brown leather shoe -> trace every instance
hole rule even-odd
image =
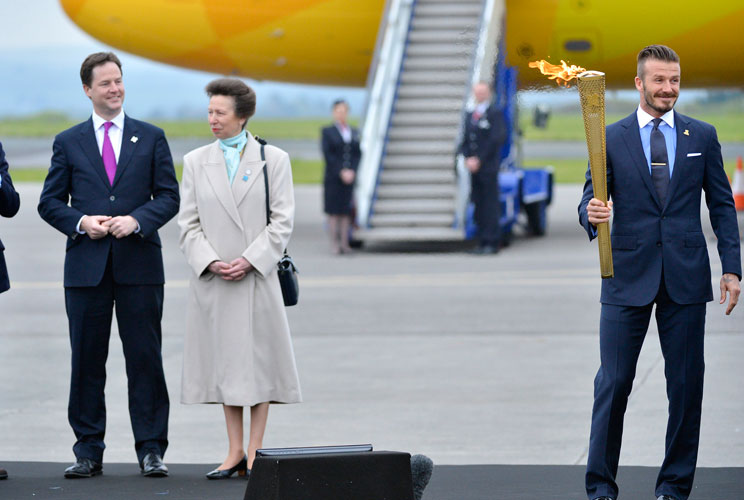
[[[6,470],[1,468],[0,469],[0,480],[6,479],[8,478],[8,474]]]

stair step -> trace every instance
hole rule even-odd
[[[386,156],[403,155],[438,154],[439,155],[449,155],[454,158],[456,151],[455,141],[429,140],[424,141],[420,140],[413,141],[411,140],[402,140],[400,141],[389,141],[386,147]]]
[[[457,1],[457,2],[422,4],[417,4],[414,11],[415,17],[424,16],[465,16],[477,19],[480,17],[482,10],[480,3],[470,3]]]
[[[420,127],[392,126],[388,132],[388,140],[394,141],[403,140],[425,140],[429,139],[440,140],[450,140],[454,141],[459,131],[457,127],[442,127],[438,126]]]
[[[480,27],[480,19],[467,16],[432,17],[425,16],[421,17],[414,16],[411,23],[411,28],[415,30],[420,29],[431,30],[435,29],[469,31],[478,31]]]
[[[472,46],[475,42],[476,36],[476,30],[464,30],[460,29],[446,30],[435,29],[433,30],[419,29],[410,31],[408,38],[409,44],[445,43],[449,41],[455,40],[459,43],[470,43]]]
[[[419,155],[395,156],[389,156],[384,157],[382,162],[384,168],[416,168],[420,169],[431,168],[455,168],[455,155],[419,154]]]
[[[466,86],[462,84],[441,85],[429,84],[404,84],[399,86],[397,94],[399,98],[405,97],[430,98],[458,98],[464,102],[464,98]]]
[[[444,4],[451,4],[453,0],[417,0],[416,5]],[[458,3],[465,4],[469,4],[476,5],[480,6],[482,4],[482,0],[458,0]]]
[[[426,99],[406,97],[400,97],[395,104],[394,113],[407,112],[453,112],[459,115],[463,107],[463,101],[460,99]]]
[[[449,42],[444,41],[439,43],[421,43],[409,44],[406,50],[406,58],[431,57],[448,57],[465,59],[469,62],[472,57],[473,43],[452,43],[451,39]]]
[[[415,228],[407,227],[405,228],[374,228],[355,231],[354,235],[357,239],[368,242],[379,241],[460,241],[464,240],[464,234],[461,229],[445,228],[429,228],[425,227]]]
[[[454,222],[454,216],[452,213],[448,214],[438,214],[374,214],[371,219],[370,224],[372,228],[393,227],[436,227],[451,228]]]
[[[429,170],[421,169],[383,169],[380,178],[381,185],[398,184],[446,184],[451,185],[455,183],[455,174],[453,169],[433,169]]]
[[[419,83],[439,85],[440,84],[459,84],[464,85],[469,82],[467,73],[449,72],[444,73],[437,71],[411,71],[403,71],[400,77],[400,82],[404,84],[414,83],[415,84]]]
[[[394,113],[392,117],[392,125],[415,126],[428,126],[432,125],[443,126],[459,126],[462,114],[453,112],[419,112],[417,113]]]
[[[443,72],[450,71],[463,72],[461,73],[469,72],[471,65],[471,61],[468,54],[463,53],[462,55],[454,56],[430,57],[432,56],[407,57],[403,65],[403,71],[416,70],[442,71]]]
[[[430,185],[421,184],[417,185],[380,185],[377,189],[377,200],[394,198],[419,199],[443,199],[454,200],[456,190],[454,185],[442,185],[434,184]]]
[[[446,199],[389,199],[385,200],[378,200],[374,206],[374,214],[394,214],[399,213],[416,214],[438,213],[441,214],[454,214],[454,201]]]

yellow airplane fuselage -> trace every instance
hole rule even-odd
[[[177,66],[256,79],[329,85],[364,86],[386,0],[128,0],[121,2],[98,0],[59,0],[68,16],[87,33],[113,47],[154,60]],[[636,54],[644,46],[654,43],[669,44],[681,57],[683,86],[689,87],[730,87],[744,85],[744,66],[739,60],[744,52],[744,38],[741,34],[744,6],[740,0],[677,1],[674,5],[658,7],[641,0],[627,0],[620,2],[593,0],[506,0],[506,50],[508,63],[519,67],[521,88],[547,84],[546,78],[527,66],[528,61],[545,58],[557,63],[561,60],[606,73],[608,88],[633,88]]]

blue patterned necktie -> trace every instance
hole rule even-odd
[[[665,139],[663,134],[658,128],[661,122],[661,118],[656,118],[652,120],[654,124],[650,137],[651,173],[653,182],[661,203],[662,207],[665,205],[670,177],[668,158]]]

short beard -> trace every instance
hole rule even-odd
[[[655,97],[648,92],[643,84],[643,96],[647,106],[662,115],[672,110],[678,98],[678,94],[670,97],[674,97],[674,101],[667,107],[661,107],[654,104],[653,99]]]

